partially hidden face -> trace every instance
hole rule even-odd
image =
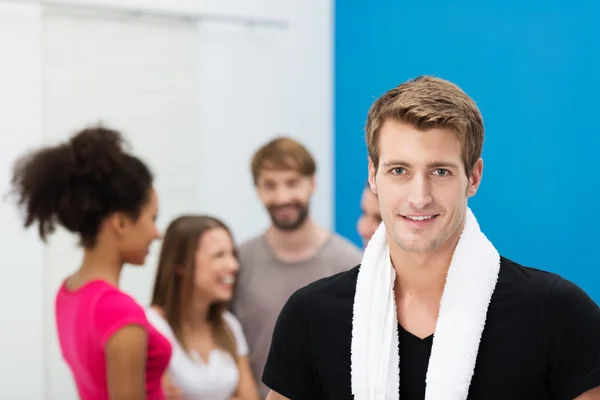
[[[214,228],[205,232],[199,239],[195,255],[195,267],[194,276],[195,290],[197,290],[200,297],[209,302],[228,302],[232,297],[239,265],[235,252],[234,244],[228,232],[222,228]]]
[[[361,215],[357,223],[357,230],[363,242],[364,246],[366,246],[374,233],[382,222],[377,196],[372,192],[370,188],[364,188],[361,200]]]
[[[467,199],[475,194],[480,184],[483,165],[481,158],[477,161],[471,173],[467,176],[462,157],[462,144],[453,131],[446,129],[434,129],[422,131],[397,120],[388,119],[380,129],[379,148],[380,156],[377,169],[370,160],[369,167],[369,182],[373,191],[377,194],[382,218],[386,226],[388,236],[398,248],[408,252],[432,252],[446,244],[456,243],[451,238],[458,240],[467,208]]]
[[[314,191],[314,177],[303,176],[299,172],[289,169],[263,169],[260,174],[257,180],[257,191],[260,199],[266,208],[269,214],[273,225],[280,230],[289,231],[295,230],[302,226],[309,216],[309,205],[311,197]]]
[[[119,252],[123,262],[135,265],[143,265],[148,254],[152,242],[160,237],[156,222],[158,210],[158,198],[155,191],[151,189],[148,195],[148,200],[141,208],[137,220],[121,213],[115,216],[113,222],[119,234],[119,243],[118,241]]]

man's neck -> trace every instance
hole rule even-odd
[[[266,240],[277,256],[284,261],[289,262],[297,262],[311,257],[321,246],[329,236],[329,232],[323,228],[314,223],[311,219],[307,219],[300,227],[292,231],[287,231],[271,226],[266,233]]]
[[[430,253],[417,253],[404,251],[393,244],[390,245],[390,255],[396,274],[395,290],[397,299],[402,299],[407,297],[425,300],[440,300],[444,290],[447,274],[458,239],[458,237],[447,240],[441,247]]]

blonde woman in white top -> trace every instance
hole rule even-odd
[[[183,216],[173,221],[168,228],[163,240],[151,306],[147,313],[149,321],[172,343],[173,352],[165,381],[170,385],[166,388],[168,399],[205,400],[259,400],[258,390],[248,362],[248,347],[240,323],[234,315],[225,310],[233,294],[235,280],[238,269],[237,253],[229,230],[220,220],[206,216]],[[174,387],[179,394],[172,392]]]

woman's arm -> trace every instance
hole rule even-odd
[[[130,324],[124,326],[115,332],[108,340],[105,347],[106,355],[107,381],[108,392],[110,400],[146,400],[147,396],[145,381],[148,335],[146,330],[142,326]]]
[[[239,374],[240,378],[238,388],[236,395],[232,400],[261,400],[258,391],[255,379],[252,372],[249,361],[247,356],[243,356],[238,358],[238,366]]]

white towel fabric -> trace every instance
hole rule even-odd
[[[500,255],[492,244],[481,231],[471,210],[467,207],[465,224],[451,261],[441,301],[426,378],[426,400],[466,400],[490,301],[496,285],[500,266]],[[351,353],[351,378],[352,392],[356,400],[399,400],[399,363],[397,317],[394,291],[395,271],[391,263],[384,224],[382,223],[366,247],[358,276],[354,301]]]

